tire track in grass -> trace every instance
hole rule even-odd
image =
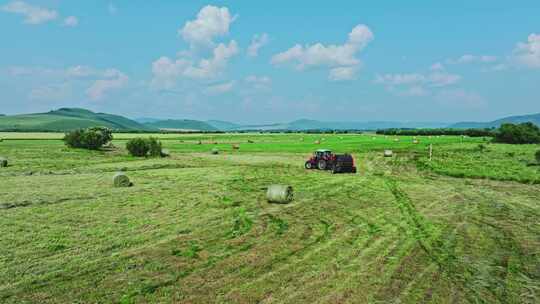
[[[328,279],[323,281],[318,281],[310,280],[311,275],[307,274],[299,278],[297,282],[308,282],[307,284],[303,284],[300,289],[296,289],[291,292],[288,290],[296,286],[287,286],[287,289],[278,292],[291,302],[297,301],[296,298],[300,297],[307,291],[317,290],[333,282],[341,282],[351,276],[347,276],[340,281],[340,277],[342,276],[352,268],[357,267],[363,269],[371,264],[363,260],[373,253],[380,252],[380,248],[392,248],[392,246],[397,246],[398,241],[391,238],[399,228],[393,222],[388,222],[379,229],[385,232],[383,236],[373,234],[361,239],[360,243],[354,244],[345,244],[341,247],[335,249],[337,250],[335,257],[330,260],[323,269],[336,272],[332,276],[332,280]],[[386,217],[386,214],[380,214],[374,221],[379,222],[378,218]],[[337,270],[331,269],[341,264]],[[349,250],[346,251],[342,250],[345,248]]]

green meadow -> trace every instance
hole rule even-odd
[[[540,296],[540,167],[533,157],[539,145],[490,144],[490,139],[449,136],[414,137],[364,134],[114,134],[113,146],[101,151],[71,149],[65,146],[60,133],[0,133],[0,157],[8,158],[9,166],[0,170],[0,303],[538,303]],[[304,161],[319,147],[354,155],[358,174],[340,174],[304,169]],[[139,136],[157,136],[171,156],[164,158],[137,158],[129,156],[125,149],[126,140]],[[287,184],[294,188],[295,199],[290,204],[268,204],[264,188],[272,184]],[[122,168],[134,184],[131,188],[113,188],[112,177]],[[393,158],[382,157],[385,149],[394,150]],[[428,152],[430,144],[434,150],[431,161]],[[209,152],[214,148],[221,150],[217,156]]]

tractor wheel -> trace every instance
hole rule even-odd
[[[308,169],[312,169],[313,167],[311,162],[306,162],[305,164],[305,168]]]
[[[316,165],[318,165],[318,169],[321,170],[326,170],[327,168],[327,162],[324,160],[319,160],[318,164]]]

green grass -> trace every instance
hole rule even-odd
[[[161,141],[172,157],[160,159],[141,159],[128,156],[123,148],[126,140],[137,135],[117,134],[113,151],[68,150],[60,140],[23,139],[13,134],[1,134],[0,155],[10,159],[10,167],[0,169],[1,190],[0,195],[0,303],[385,303],[538,303],[540,283],[539,234],[540,186],[530,182],[538,176],[537,166],[527,166],[533,159],[538,146],[488,145],[482,154],[476,149],[483,140],[457,137],[420,138],[420,144],[412,144],[412,138],[402,137],[398,143],[390,137],[367,135],[258,135],[163,135]],[[355,154],[359,174],[332,175],[327,172],[305,171],[302,164],[312,150],[326,148]],[[264,187],[275,182],[294,186],[295,200],[289,205],[267,204]],[[124,167],[134,184],[132,188],[113,188],[111,179],[115,171]],[[386,160],[381,153],[386,147],[396,151],[396,157]],[[427,161],[427,145],[434,145],[434,159]],[[211,156],[210,149],[217,146],[223,153]],[[231,144],[240,144],[240,151],[233,151]]]

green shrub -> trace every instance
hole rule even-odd
[[[538,150],[535,155],[535,156],[537,163],[539,163],[540,165],[540,150]]]
[[[102,127],[93,127],[95,128],[80,129],[74,130],[66,133],[63,139],[66,145],[72,148],[81,148],[93,150],[97,150],[101,148],[108,143],[113,139],[112,132],[110,129]]]
[[[160,141],[159,141],[155,138],[154,138],[151,137],[147,139],[147,141],[149,148],[149,155],[154,157],[158,157],[162,156],[162,145]]]
[[[128,141],[126,145],[127,150],[129,151],[130,155],[138,157],[143,157],[150,156],[155,157],[162,156],[162,144],[155,138],[135,138]]]
[[[502,124],[500,128],[497,131],[495,135],[494,141],[499,143],[518,144],[527,144],[540,143],[540,128],[531,122],[516,124],[506,123],[508,124]]]

